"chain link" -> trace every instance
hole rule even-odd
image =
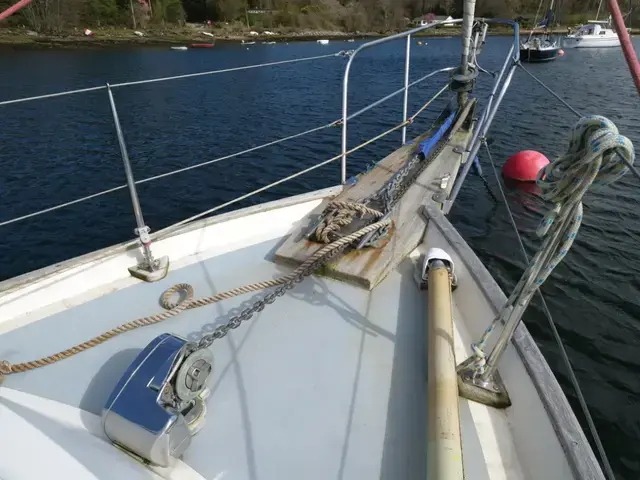
[[[430,152],[428,157],[421,159],[419,154],[413,155],[411,159],[388,180],[378,191],[366,198],[361,203],[366,204],[378,202],[383,206],[384,213],[389,213],[393,207],[402,197],[417,178],[435,158],[439,155],[446,145],[448,137],[455,133],[452,129],[447,137],[443,136],[439,141],[435,149]]]
[[[277,298],[284,296],[291,289],[325,264],[328,263],[348,248],[349,244],[344,245],[344,246],[337,248],[318,259],[296,275],[292,277],[259,300],[229,320],[226,324],[218,326],[212,333],[205,335],[197,342],[190,342],[186,347],[188,354],[196,350],[210,347],[215,341],[223,338],[228,334],[230,330],[238,328],[244,322],[252,318],[254,314],[262,311],[266,306],[275,302]]]
[[[430,152],[428,157],[421,159],[419,154],[416,154],[400,169],[376,192],[361,202],[366,205],[371,204],[381,204],[383,213],[388,214],[409,188],[432,161],[435,158],[439,155],[447,143],[447,139],[444,136],[438,143],[435,149]],[[387,226],[373,233],[364,245],[371,245],[389,233],[389,224]],[[455,133],[451,130],[450,134]]]

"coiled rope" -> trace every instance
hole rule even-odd
[[[161,297],[161,306],[167,310],[164,312],[130,321],[65,350],[36,360],[13,364],[5,360],[0,361],[0,375],[4,376],[16,373],[24,372],[49,365],[70,357],[101,344],[123,333],[142,327],[155,324],[176,316],[185,310],[201,307],[240,295],[281,285],[293,281],[299,277],[309,275],[320,268],[342,250],[347,248],[362,237],[384,227],[390,223],[391,219],[384,219],[366,226],[351,234],[339,238],[324,246],[298,266],[291,274],[275,279],[246,285],[224,292],[194,300],[194,290],[191,285],[184,283],[174,285],[164,292]],[[384,214],[363,205],[351,202],[334,202],[328,205],[331,210],[340,209],[363,214],[370,214],[377,218],[381,218]],[[179,298],[174,300],[176,293]]]
[[[356,215],[360,215],[361,218],[367,215],[373,216],[376,220],[382,218],[384,214],[365,205],[360,203],[341,201],[334,201],[329,204],[323,213],[323,219],[316,228],[314,235],[317,240],[325,243],[329,243],[339,237],[338,233],[341,228],[352,223]]]
[[[581,224],[583,213],[582,198],[592,185],[607,185],[617,180],[629,170],[623,160],[632,165],[635,157],[634,147],[628,138],[619,134],[616,125],[605,117],[599,116],[585,116],[578,121],[570,131],[568,151],[540,172],[536,182],[541,191],[542,198],[555,204],[554,208],[547,213],[536,231],[537,235],[546,239],[529,264],[499,315],[494,319],[481,338],[479,342],[472,344],[474,359],[474,376],[481,375],[485,372],[486,360],[485,347],[494,329],[499,323],[507,320],[516,305],[526,306],[533,295],[567,254],[573,243]]]

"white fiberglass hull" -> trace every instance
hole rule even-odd
[[[620,41],[617,35],[613,36],[568,36],[563,38],[563,48],[595,48],[616,47],[620,46]]]

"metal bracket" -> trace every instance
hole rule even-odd
[[[154,260],[152,266],[149,265],[146,260],[133,267],[129,267],[128,269],[131,275],[141,280],[148,282],[155,282],[160,280],[167,276],[169,268],[169,256],[164,256]]]
[[[497,371],[487,379],[482,378],[478,375],[474,376],[475,372],[472,366],[474,359],[470,357],[457,367],[459,393],[462,397],[472,401],[496,408],[506,408],[512,405],[509,395],[501,378]]]
[[[371,232],[365,235],[361,240],[357,246],[355,250],[359,250],[366,246],[371,244],[382,238],[388,234],[388,226],[380,230]],[[391,212],[389,212],[380,219],[380,221],[386,220],[391,217]]]
[[[446,192],[442,191],[437,191],[439,192],[435,192],[432,196],[432,199],[434,202],[442,204],[446,199]]]
[[[325,216],[322,212],[310,218],[309,226],[308,226],[307,230],[302,233],[300,239],[304,238],[309,240],[315,231],[318,226],[324,218]]]
[[[442,203],[446,200],[447,196],[447,190],[451,176],[448,172],[440,178],[438,186],[439,190],[435,192],[432,196],[433,201],[437,203]]]
[[[149,234],[150,228],[145,225],[142,227],[134,229],[134,233],[139,236],[142,245],[144,258],[140,263],[133,267],[128,268],[131,275],[141,280],[149,282],[153,282],[161,280],[168,274],[169,264],[169,260],[168,256],[164,256],[158,259],[154,259],[151,250],[151,238]]]

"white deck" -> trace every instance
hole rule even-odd
[[[215,478],[224,471],[232,478],[376,478],[380,469],[390,474],[384,478],[405,478],[424,467],[424,435],[419,425],[423,425],[424,376],[422,363],[409,361],[423,356],[420,293],[414,288],[401,288],[401,274],[393,274],[375,294],[358,288],[313,277],[214,346],[216,364],[207,427],[195,438],[184,460],[205,478]],[[173,283],[189,282],[199,295],[208,295],[262,279],[269,279],[284,273],[263,259],[278,243],[272,240],[175,270],[159,284],[137,284],[2,335],[1,345],[20,345],[20,358],[30,358],[62,349],[128,320],[158,312],[158,296]],[[139,329],[58,364],[6,379],[5,386],[61,402],[99,415],[114,384],[139,351],[157,335],[169,331],[191,339],[227,318],[232,310],[257,296],[248,295],[190,311],[161,324]],[[404,435],[391,434],[385,443],[384,426],[389,422]],[[391,387],[394,367],[398,373]],[[399,341],[398,358],[393,358]],[[313,465],[313,474],[305,473]]]
[[[414,283],[412,259],[406,259],[372,291],[320,277],[310,278],[213,346],[215,361],[207,422],[175,470],[154,469],[159,476],[176,479],[293,480],[425,479],[426,473],[425,295]],[[0,296],[0,358],[15,362],[30,360],[61,350],[122,323],[160,311],[159,297],[167,287],[184,281],[194,286],[197,298],[288,272],[269,260],[291,225],[316,207],[325,193],[312,198],[296,199],[209,220],[155,244],[156,254],[169,254],[173,263],[167,279],[149,285],[128,277],[124,265],[132,263],[131,255],[121,251],[108,252],[39,276],[21,279]],[[106,442],[97,416],[120,375],[141,349],[161,332],[173,332],[194,340],[261,295],[255,293],[190,311],[159,324],[127,333],[57,364],[6,378],[0,390],[0,477],[8,479],[50,478],[51,471],[68,478],[159,478],[149,470]],[[501,371],[515,406],[498,411],[460,400],[464,465],[467,478],[475,480],[575,478],[553,424],[514,346],[508,348]],[[454,294],[457,361],[467,356],[469,343],[487,326],[495,311],[476,278],[440,230],[430,225],[426,239],[430,246],[444,247],[454,258],[460,286]]]

